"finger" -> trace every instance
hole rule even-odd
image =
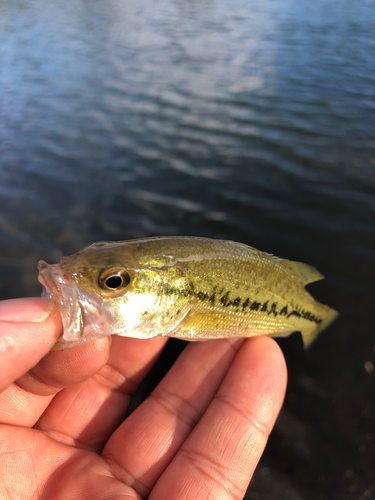
[[[98,452],[102,449],[110,436],[123,420],[131,400],[140,383],[159,355],[164,346],[167,339],[160,337],[148,340],[143,340],[114,336],[109,359],[106,365],[91,378],[80,384],[60,392],[54,399],[36,424],[36,428],[40,429],[61,442]]]
[[[43,358],[29,371],[17,380],[17,384],[24,389],[34,394],[45,395],[56,394],[59,390],[79,383],[91,376],[104,366],[108,360],[110,349],[111,337],[105,337],[94,342],[62,350],[54,351],[50,352]]]
[[[244,495],[255,468],[263,451],[282,404],[286,387],[286,368],[284,359],[278,346],[271,338],[260,337],[247,340],[242,347],[217,394],[202,418],[155,486],[150,495],[148,500],[158,500],[163,497],[172,500],[187,500],[193,498],[203,498],[209,500],[241,500]]]
[[[24,298],[0,301],[0,364],[1,368],[0,391],[4,390],[9,385],[32,367],[50,350],[60,333],[62,328],[61,317],[55,302],[50,299],[42,298]]]
[[[60,351],[49,352],[39,363],[7,388],[0,396],[0,423],[14,424],[26,426],[33,426],[48,406],[56,393],[66,386],[77,384],[91,376],[105,364],[108,358],[110,340],[106,338],[86,345]]]
[[[0,394],[0,424],[6,424],[27,427],[32,427],[37,421],[40,416],[53,398],[53,395],[43,396],[33,394],[21,388],[15,383],[13,383]]]
[[[193,343],[187,346],[171,369],[149,398],[134,412],[126,420],[112,436],[103,450],[102,456],[112,465],[115,475],[125,483],[135,488],[142,498],[147,497],[149,492],[203,413],[214,396],[238,350],[243,340],[218,340],[209,342]],[[162,495],[158,498],[168,498],[168,496]]]

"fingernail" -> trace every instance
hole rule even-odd
[[[12,299],[0,301],[0,321],[15,322],[42,322],[46,320],[56,305],[53,300],[45,298],[22,298],[20,299]]]

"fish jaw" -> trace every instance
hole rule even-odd
[[[42,296],[51,298],[57,302],[62,319],[63,327],[63,331],[61,335],[58,339],[53,349],[61,349],[80,345],[108,335],[105,331],[104,324],[100,314],[101,308],[100,299],[88,297],[80,292],[69,275],[64,273],[59,264],[49,265],[43,261],[38,262],[39,273],[38,280],[43,286]]]

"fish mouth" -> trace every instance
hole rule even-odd
[[[53,348],[55,350],[84,344],[110,334],[106,330],[102,315],[101,301],[95,297],[91,297],[81,292],[69,275],[64,272],[62,264],[56,264],[50,265],[43,261],[39,261],[38,266],[39,273],[38,280],[43,286],[42,296],[55,300],[59,307],[63,325],[63,331]]]
[[[59,264],[49,265],[44,261],[39,261],[38,266],[39,274],[38,279],[44,288],[42,296],[51,298],[56,301],[59,307],[62,318],[63,326],[63,339],[68,342],[76,341],[82,337],[83,333],[83,317],[76,288],[69,283],[69,276],[64,276]]]
[[[43,286],[43,287],[50,292],[50,298],[52,298],[59,304],[63,304],[63,298],[62,300],[61,290],[57,286],[52,276],[52,270],[53,266],[47,264],[44,260],[38,261],[38,269],[39,273],[38,280]]]

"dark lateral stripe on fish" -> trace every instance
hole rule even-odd
[[[315,323],[318,324],[322,322],[321,318],[316,316],[311,312],[309,311],[293,309],[292,311],[288,312],[288,306],[286,305],[280,310],[277,309],[278,303],[274,302],[269,306],[269,300],[263,303],[255,301],[252,302],[248,296],[244,301],[241,297],[237,297],[233,300],[229,300],[230,291],[226,291],[226,293],[220,297],[219,302],[223,307],[228,307],[230,306],[238,308],[242,304],[242,311],[246,313],[245,309],[248,308],[252,311],[258,311],[267,313],[268,315],[272,314],[276,317],[279,315],[283,315],[288,318],[294,315],[299,318],[302,318]],[[213,306],[216,302],[216,291],[215,288],[211,295],[201,291],[196,293],[197,298],[202,301],[209,300]]]

